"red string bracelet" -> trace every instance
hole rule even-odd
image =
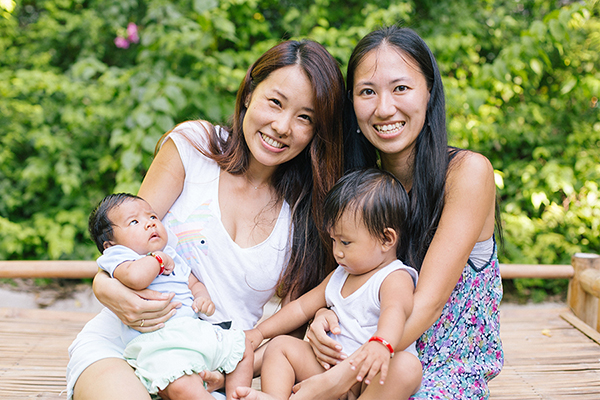
[[[369,342],[375,341],[380,343],[387,347],[390,353],[390,358],[394,356],[394,350],[392,346],[389,342],[382,338],[378,336],[374,336],[369,339]]]
[[[153,257],[159,262],[160,268],[160,270],[158,275],[162,275],[164,272],[165,268],[163,260],[161,257],[153,252],[150,252],[146,255],[149,256]]]

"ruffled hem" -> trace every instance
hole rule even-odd
[[[235,369],[244,356],[245,348],[245,333],[240,330],[240,334],[243,338],[239,340],[232,340],[232,347],[230,356],[225,360],[224,364],[218,369],[222,372],[228,374],[235,370]]]
[[[185,375],[191,375],[206,370],[206,365],[193,365],[182,370],[174,371],[170,373],[166,373],[165,376],[151,380],[136,373],[150,394],[157,394],[159,390],[163,390],[171,383]],[[206,383],[204,383],[205,389],[206,387]]]

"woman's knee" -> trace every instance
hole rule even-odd
[[[79,400],[111,399],[134,400],[149,400],[150,397],[147,391],[125,360],[117,358],[106,358],[95,362],[89,366],[81,373],[74,386],[74,391],[73,400]]]

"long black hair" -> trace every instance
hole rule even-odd
[[[439,70],[434,55],[420,36],[411,29],[391,26],[371,32],[359,41],[350,58],[347,73],[348,100],[345,109],[345,122],[346,168],[354,168],[361,165],[374,166],[377,161],[377,153],[375,148],[360,132],[351,100],[355,71],[367,54],[383,45],[391,46],[419,68],[426,80],[430,96],[427,106],[426,117],[412,154],[413,166],[413,182],[409,193],[410,207],[408,218],[409,233],[398,249],[398,257],[419,270],[437,228],[444,205],[445,184],[449,161],[461,150],[455,149],[449,150],[447,140],[444,89]]]

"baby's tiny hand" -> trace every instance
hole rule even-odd
[[[374,342],[368,342],[362,346],[350,357],[349,361],[352,370],[358,370],[357,377],[357,381],[364,381],[365,384],[370,384],[373,378],[380,372],[380,384],[383,385],[389,368],[390,354],[389,350],[382,344]]]
[[[209,298],[203,297],[198,297],[194,299],[192,306],[193,310],[197,313],[201,313],[210,316],[214,314],[215,310],[215,306],[213,302]]]
[[[161,251],[162,252],[157,252],[162,259],[163,260],[164,270],[162,274],[165,275],[170,275],[174,269],[175,268],[175,264],[173,258],[167,254]]]

